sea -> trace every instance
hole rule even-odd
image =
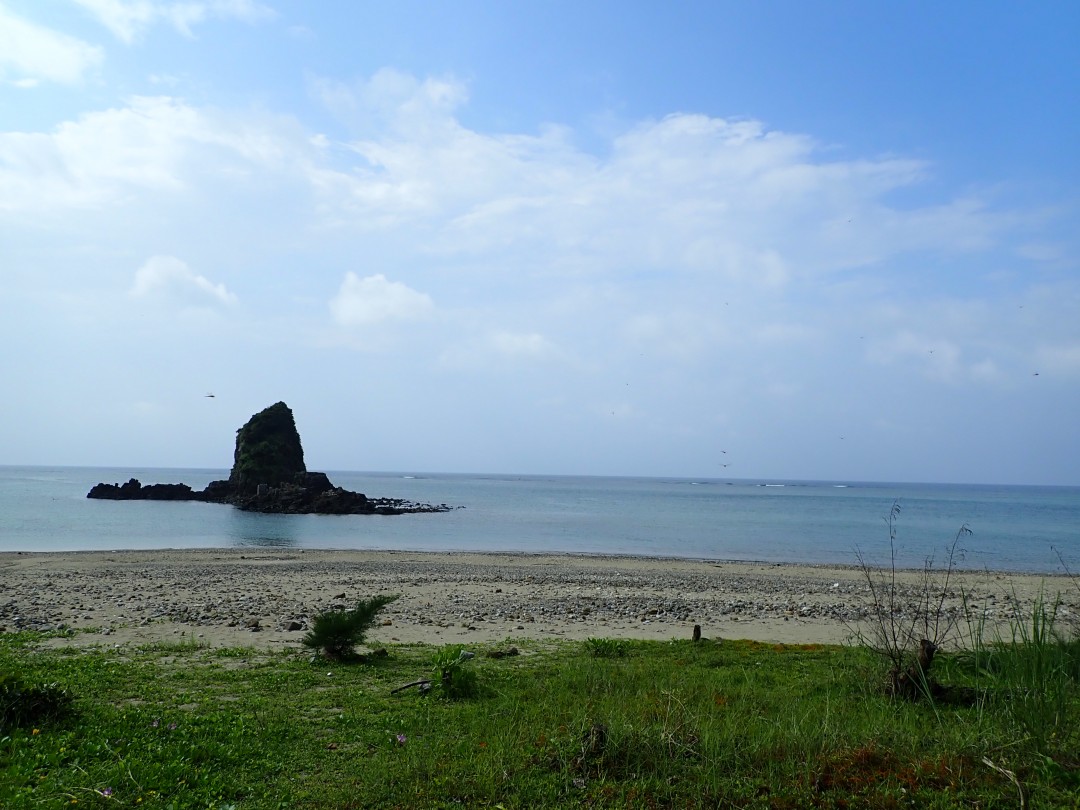
[[[186,483],[196,489],[229,475],[227,470],[0,466],[0,551],[53,551],[208,548],[337,549],[506,552],[613,555],[779,563],[888,565],[893,558],[903,568],[947,565],[951,548],[959,568],[1034,573],[1080,573],[1080,487],[772,480],[452,474],[327,471],[333,484],[369,495],[459,507],[446,512],[389,516],[270,515],[246,512],[224,505],[193,502],[130,502],[86,499],[87,491],[98,482]],[[888,519],[897,504],[892,543]]]

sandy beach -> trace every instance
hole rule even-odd
[[[400,594],[368,637],[370,646],[413,642],[487,644],[508,640],[581,639],[591,637],[650,639],[690,638],[696,624],[707,638],[750,639],[778,643],[845,643],[865,618],[870,595],[866,577],[858,568],[646,558],[548,555],[243,549],[54,553],[0,552],[0,631],[72,629],[78,632],[48,642],[54,645],[127,645],[188,641],[215,647],[298,648],[314,614],[377,594]],[[1080,612],[1080,591],[1075,580],[1058,577],[963,571],[954,575],[945,607],[959,615],[964,606],[993,623],[1028,614],[1040,592],[1063,595],[1063,617],[1073,621]],[[919,572],[903,572],[900,580],[916,597]]]

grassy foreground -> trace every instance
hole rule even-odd
[[[268,654],[246,649],[204,649],[194,643],[133,649],[39,649],[37,634],[0,635],[0,675],[15,673],[26,683],[55,684],[74,698],[67,717],[0,728],[0,808],[71,807],[223,808],[540,807],[953,808],[1080,807],[1080,650],[1075,642],[1056,644],[1053,659],[1026,664],[1021,644],[965,656],[940,655],[935,672],[943,682],[963,686],[964,699],[953,703],[893,700],[883,695],[881,663],[861,647],[776,646],[734,641],[543,643],[515,640],[522,655],[489,659],[481,647],[466,665],[477,677],[473,695],[456,699],[412,688],[391,696],[391,689],[430,675],[438,647],[391,646],[388,656],[355,663],[313,662],[309,653]],[[1013,672],[1017,668],[1035,676],[1029,684]]]

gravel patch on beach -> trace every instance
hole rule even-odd
[[[782,642],[842,642],[868,619],[872,596],[864,573],[855,568],[565,555],[253,550],[214,550],[40,554],[0,553],[0,631],[72,629],[79,632],[59,643],[149,643],[189,636],[211,645],[270,646],[297,644],[319,611],[350,607],[356,600],[380,593],[401,596],[380,614],[383,622],[372,635],[382,642],[483,642],[511,638],[591,637],[686,638],[698,624],[708,636]],[[949,617],[995,622],[1028,615],[1041,586],[1064,595],[1066,616],[1080,613],[1080,593],[1072,580],[966,571],[956,576],[943,605]],[[898,604],[901,612],[913,610],[922,594],[918,572],[901,574]]]

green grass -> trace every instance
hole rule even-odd
[[[603,658],[617,658],[625,655],[627,647],[625,641],[621,639],[603,638],[597,638],[591,637],[585,640],[584,645],[587,652],[594,657]]]
[[[893,701],[883,695],[881,663],[863,648],[774,646],[748,642],[622,642],[616,645],[514,641],[524,654],[495,660],[478,655],[461,665],[476,677],[469,697],[421,696],[415,688],[391,696],[391,689],[431,675],[444,650],[420,645],[390,647],[388,656],[349,664],[311,660],[310,654],[208,649],[189,644],[131,649],[38,649],[34,634],[0,635],[0,673],[16,673],[24,684],[55,684],[75,698],[68,716],[0,728],[0,808],[72,807],[226,808],[603,807],[888,808],[1017,807],[1020,790],[1027,807],[1080,807],[1080,713],[1074,643],[1052,667],[1054,728],[1033,734],[1011,694],[1004,654],[1031,644],[1022,638],[987,648],[981,662],[942,654],[939,678],[968,688],[977,698],[961,705]],[[1046,677],[1047,663],[1032,663]]]

